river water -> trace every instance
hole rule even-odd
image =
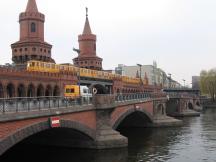
[[[9,151],[0,158],[0,162],[216,162],[216,109],[208,109],[201,113],[200,117],[183,118],[184,126],[180,127],[166,128],[150,128],[128,129],[120,130],[122,134],[129,138],[129,147],[124,149],[116,149],[96,151],[95,150],[63,149],[57,148],[33,146],[29,147],[19,146]]]

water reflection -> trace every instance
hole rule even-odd
[[[86,150],[68,149],[64,149],[34,146],[29,147],[21,146],[17,147],[12,150],[8,151],[5,155],[0,158],[0,162],[7,162],[20,161],[25,162],[29,161],[34,162],[78,162],[144,162],[164,162],[162,161],[171,162],[216,162],[216,156],[215,152],[216,148],[216,109],[209,109],[202,113],[201,117],[184,118],[184,126],[171,128],[157,128],[121,129],[120,132],[129,138],[129,147],[125,149],[118,149],[95,151],[97,150]]]
[[[2,162],[11,162],[15,161],[30,162],[28,161],[35,162],[66,162],[127,162],[128,156],[128,152],[127,148],[121,149],[96,150],[80,149],[68,149],[64,148],[46,147],[36,146],[30,145],[32,146],[25,146],[23,145],[11,150],[1,157],[0,160]],[[30,149],[25,149],[28,148]]]

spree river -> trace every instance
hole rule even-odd
[[[48,147],[43,147],[33,146],[29,147],[19,146],[9,151],[0,158],[0,162],[216,162],[216,109],[208,109],[201,113],[200,117],[183,118],[184,126],[180,127],[166,128],[160,128],[128,129],[120,130],[122,134],[129,138],[129,147],[124,149],[115,149],[98,151],[92,150],[67,149]]]

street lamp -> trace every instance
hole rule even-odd
[[[169,80],[169,88],[171,88],[171,75],[173,74],[169,73],[168,72],[169,78],[168,76]]]
[[[79,85],[79,94],[81,96],[80,92],[82,92],[80,91],[80,60],[79,60],[80,50],[79,49],[73,48],[73,51],[77,52],[78,55],[78,57],[77,57],[77,63],[76,64],[77,64],[77,66],[78,66],[79,70],[78,70],[78,74],[77,77],[78,77],[78,85]],[[77,64],[78,63],[78,64]]]
[[[185,79],[182,79],[184,83],[184,89],[185,87]]]
[[[141,64],[137,64],[138,67],[139,65],[140,71],[140,79],[142,85],[141,71],[142,64],[141,66]]]

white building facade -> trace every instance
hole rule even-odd
[[[179,88],[181,85],[177,82],[171,79],[166,74],[162,69],[158,68],[156,62],[154,62],[153,65],[142,65],[128,66],[121,64],[117,65],[119,66],[115,68],[115,72],[118,74],[126,76],[135,77],[139,77],[141,73],[141,77],[143,80],[146,74],[147,76],[149,85],[159,85],[165,88]]]

